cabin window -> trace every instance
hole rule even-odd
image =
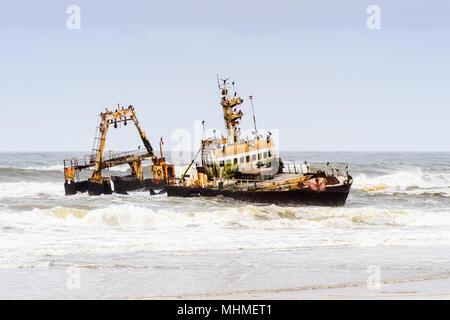
[[[256,159],[256,154],[253,154],[252,156],[252,160],[255,161]]]
[[[258,160],[261,160],[262,158],[262,154],[258,154]]]
[[[271,151],[268,151],[268,156],[271,157],[272,156]]]
[[[268,158],[267,157],[267,152],[265,152],[264,155],[264,159]]]
[[[250,156],[248,156],[250,155],[246,156],[246,162],[249,163],[250,161]]]
[[[220,167],[224,167],[224,161],[220,161]]]
[[[226,164],[229,165],[233,164],[232,163],[232,160],[230,159],[228,160],[227,160]]]
[[[234,164],[235,166],[238,162],[238,159],[236,158],[234,158]]]
[[[240,162],[241,164],[245,162],[245,161],[244,157],[240,157]]]

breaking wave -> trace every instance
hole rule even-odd
[[[42,256],[84,253],[100,254],[107,253],[120,253],[142,251],[161,251],[178,253],[187,252],[225,252],[229,250],[255,249],[264,250],[288,250],[302,248],[325,247],[430,246],[437,245],[450,245],[450,216],[447,212],[425,211],[409,209],[401,210],[383,209],[370,207],[360,208],[328,208],[312,207],[290,208],[274,206],[259,206],[247,205],[233,208],[191,211],[187,209],[181,210],[170,208],[152,208],[128,204],[112,204],[105,208],[91,209],[84,209],[59,206],[47,209],[36,209],[25,211],[10,211],[5,207],[0,214],[0,225],[12,238],[4,243],[0,249],[0,258],[6,258],[10,256]],[[27,237],[23,237],[21,232],[26,232]],[[433,232],[429,231],[429,227],[433,227]]]
[[[58,197],[64,195],[64,189],[63,182],[58,183],[52,182],[33,182],[23,181],[21,182],[10,182],[0,183],[0,198],[12,198],[45,197]]]
[[[273,230],[291,228],[305,229],[312,228],[348,228],[366,226],[396,226],[400,227],[409,226],[419,227],[438,226],[450,226],[450,215],[446,212],[427,212],[419,210],[409,209],[400,210],[369,207],[357,208],[305,207],[280,207],[275,205],[265,206],[248,205],[220,210],[180,211],[169,209],[156,209],[127,204],[117,204],[103,208],[87,210],[86,209],[70,208],[60,206],[49,209],[34,209],[28,212],[11,214],[9,218],[17,221],[41,224],[49,224],[106,227],[147,227],[156,228],[197,226],[256,229]]]
[[[353,188],[370,192],[390,193],[397,192],[412,194],[422,194],[424,193],[437,194],[448,197],[450,196],[450,173],[424,173],[421,169],[417,168],[411,170],[399,171],[389,174],[371,177],[370,177],[365,174],[358,174],[354,179]]]

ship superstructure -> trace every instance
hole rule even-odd
[[[228,80],[222,80],[218,85],[222,96],[220,103],[222,107],[227,137],[203,139],[201,143],[201,147],[188,167],[180,178],[180,183],[166,186],[168,196],[188,197],[197,196],[211,197],[216,196],[223,196],[239,200],[266,203],[337,206],[345,205],[353,180],[348,173],[348,165],[344,164],[318,163],[288,163],[286,168],[282,161],[276,153],[275,144],[270,133],[263,136],[257,130],[255,117],[253,113],[254,129],[252,138],[242,137],[239,125],[244,113],[239,108],[245,100],[237,96],[235,89],[231,94]],[[201,164],[187,174],[200,153],[201,155]],[[233,82],[230,87],[235,87]]]
[[[226,80],[222,80],[222,83],[217,82],[222,96],[220,103],[222,107],[226,133],[226,138],[211,138],[202,141],[202,165],[207,175],[208,179],[219,178],[250,178],[260,177],[266,179],[273,177],[279,170],[279,161],[277,158],[275,144],[270,133],[264,137],[257,132],[255,124],[255,130],[252,138],[242,137],[239,125],[244,114],[240,108],[244,100],[238,96],[235,90],[230,94],[230,87],[235,88],[234,81],[230,86]]]

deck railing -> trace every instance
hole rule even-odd
[[[79,158],[72,158],[63,160],[64,164],[64,168],[86,168],[94,166],[96,161],[97,155],[96,153],[92,153],[94,154],[84,156]],[[137,150],[128,151],[120,152],[115,152],[109,151],[104,153],[102,159],[102,163],[115,161],[119,159],[128,157],[133,156],[144,157],[149,154],[146,149],[142,150]]]
[[[348,163],[305,163],[290,163],[284,164],[284,173],[289,173],[297,175],[304,175],[313,174],[321,171],[328,175],[347,178],[348,176]],[[221,183],[224,189],[245,190],[254,190],[265,185],[266,180],[262,179],[238,179],[234,178],[230,179],[218,178],[214,178],[214,187],[218,187]],[[285,181],[281,180],[276,182],[276,187],[285,187],[292,183],[288,180]]]
[[[316,173],[320,171],[324,172],[328,175],[348,177],[348,163],[330,163],[308,162],[305,163],[284,163],[284,173],[307,174],[312,174]]]

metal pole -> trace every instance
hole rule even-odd
[[[184,181],[183,180],[186,174],[192,165],[202,149],[203,148],[200,148],[197,153],[194,157],[189,165],[185,171],[180,178],[180,181]]]
[[[254,124],[255,134],[257,133],[256,121],[254,109],[253,100],[253,96],[249,96],[249,98],[251,102],[253,116],[253,120]]]

